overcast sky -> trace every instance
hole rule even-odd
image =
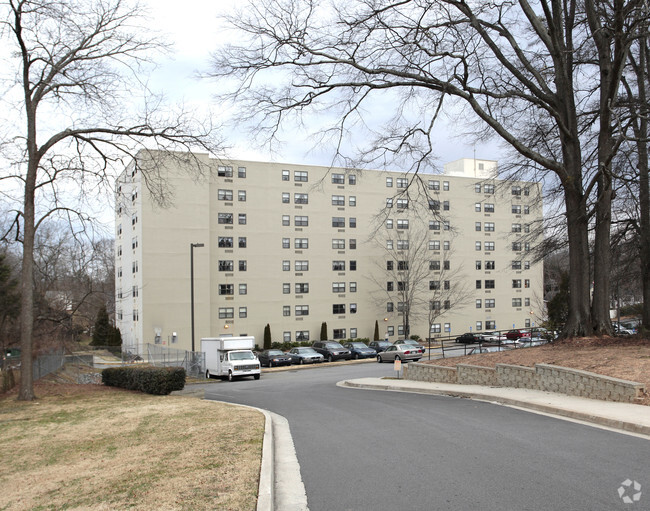
[[[228,38],[237,37],[233,32],[227,32],[217,16],[234,8],[235,1],[231,0],[186,0],[182,2],[167,0],[146,0],[149,6],[153,27],[165,35],[168,40],[173,43],[174,57],[162,60],[152,79],[153,86],[164,91],[169,98],[202,108],[204,106],[218,113],[219,107],[213,97],[218,87],[215,81],[197,79],[195,74],[208,70],[210,53]],[[312,144],[299,133],[292,133],[289,138],[294,142],[275,147],[274,153],[253,144],[244,132],[231,127],[228,131],[229,143],[233,147],[229,155],[233,158],[267,161],[279,161],[289,163],[327,165],[331,163],[334,148],[321,146],[315,151]],[[441,163],[463,158],[499,159],[499,148],[496,143],[474,146],[473,141],[453,136],[456,129],[448,124],[439,127],[435,150]]]

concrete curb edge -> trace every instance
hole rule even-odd
[[[537,403],[531,403],[526,401],[483,393],[468,392],[460,390],[417,389],[395,385],[383,385],[367,384],[344,381],[337,384],[343,387],[376,390],[406,392],[475,399],[488,402],[495,402],[501,404],[565,417],[638,434],[650,436],[650,427],[634,423],[571,410],[564,409]]]

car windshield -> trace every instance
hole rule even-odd
[[[317,353],[313,348],[307,347],[305,348],[298,348],[297,351],[298,353],[303,354],[313,354]]]
[[[280,350],[269,350],[268,352],[267,350],[267,355],[274,356],[280,355],[284,355],[284,353]]]
[[[255,359],[255,355],[251,352],[250,351],[246,352],[232,352],[230,358],[232,360],[251,360]]]
[[[350,347],[351,346],[355,348],[364,348],[368,347],[363,343],[359,342],[354,342],[356,343],[350,343]]]
[[[336,342],[329,342],[325,344],[325,348],[326,347],[330,349],[343,349],[343,347],[340,343]]]

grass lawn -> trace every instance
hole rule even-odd
[[[2,490],[0,510],[92,509],[101,510],[127,509],[142,510],[255,510],[256,504],[265,416],[256,411],[184,396],[154,396],[96,385],[37,384],[35,390],[38,400],[31,402],[15,401],[15,393],[0,398],[0,486]]]

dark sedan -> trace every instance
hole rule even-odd
[[[373,341],[369,343],[369,348],[373,349],[378,353],[379,353],[385,350],[390,346],[392,346],[392,343],[388,341],[384,340],[379,340],[377,341]]]
[[[324,357],[320,353],[316,352],[313,348],[309,347],[297,347],[292,349],[286,354],[292,359],[292,363],[295,364],[320,363],[324,361]]]
[[[469,332],[471,333],[465,333],[455,339],[455,342],[460,343],[478,343],[483,341],[482,336],[479,334]]]
[[[356,359],[371,358],[376,356],[377,352],[373,349],[365,345],[365,343],[359,341],[345,344],[344,347],[348,349],[352,354],[352,358]]]
[[[280,350],[274,349],[268,349],[270,350],[265,350],[259,353],[258,358],[262,366],[266,366],[271,367],[278,366],[291,365],[292,361],[291,357]]]

